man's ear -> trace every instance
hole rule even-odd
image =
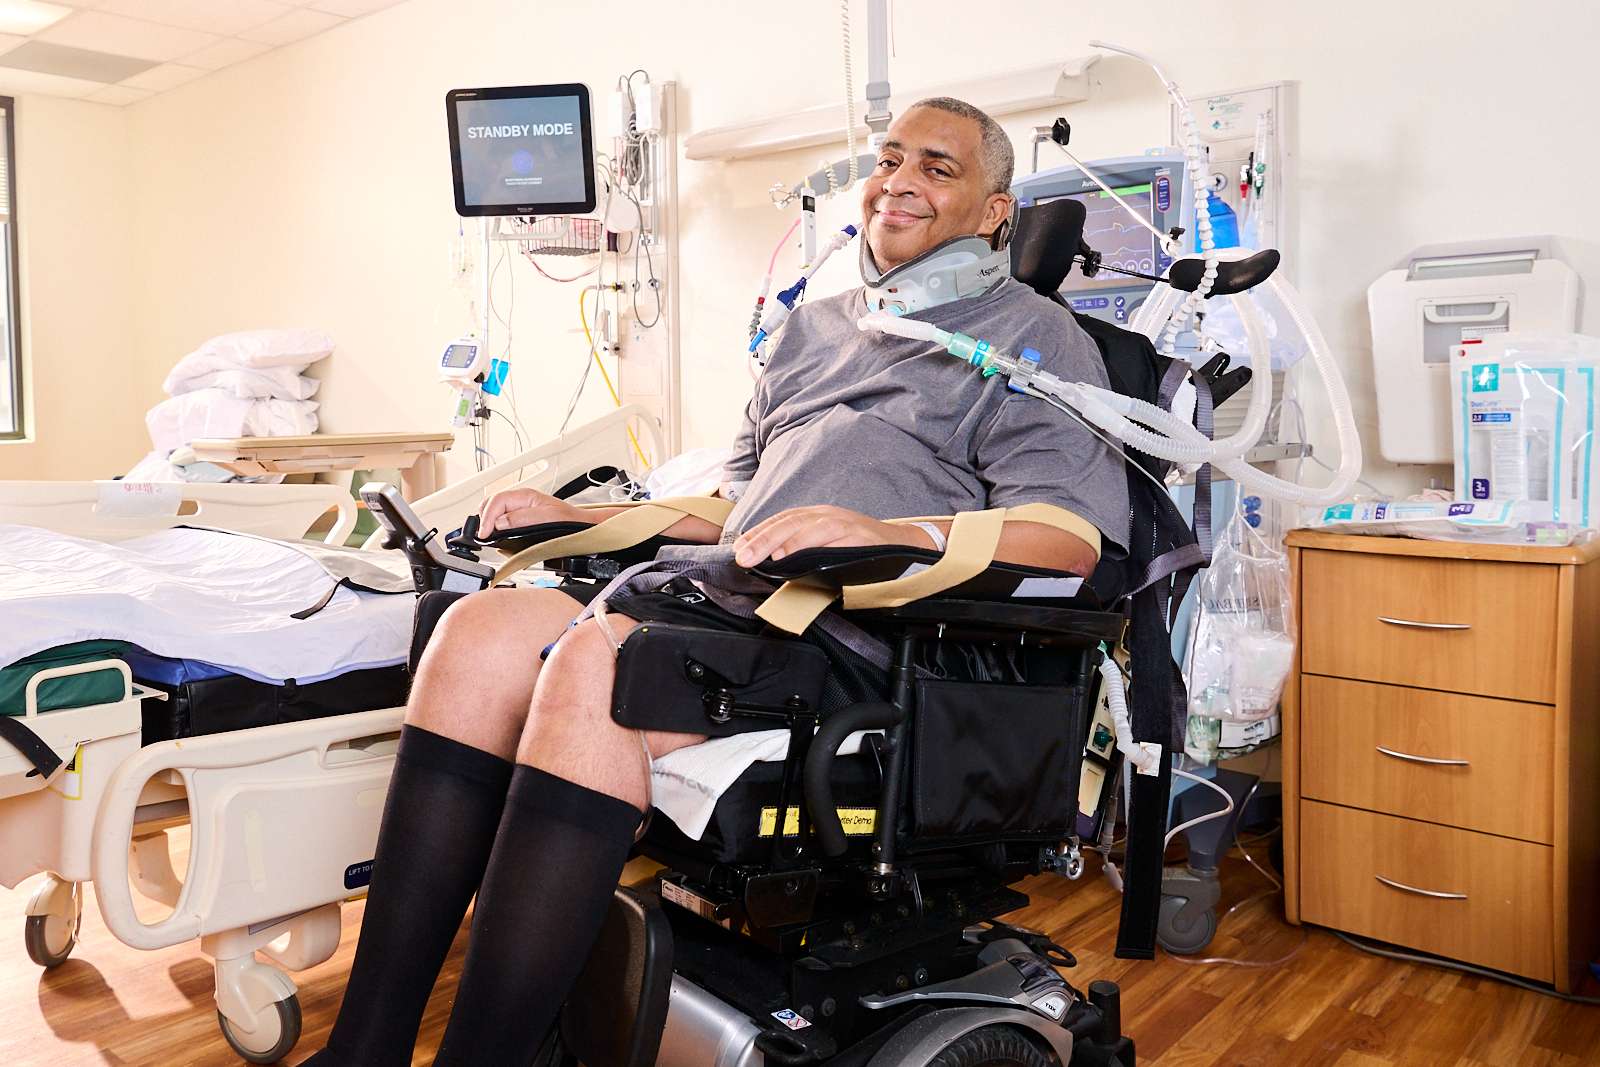
[[[990,238],[995,247],[1000,247],[999,241],[1003,241],[1009,234],[1009,222],[1015,201],[1009,193],[996,193],[990,195],[986,201],[982,223],[978,231],[977,236]]]

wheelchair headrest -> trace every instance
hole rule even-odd
[[[1073,265],[1073,257],[1079,252],[1086,216],[1086,206],[1080,201],[1069,197],[1020,208],[1017,214],[1014,235],[1010,243],[1012,272],[1014,278],[1028,285],[1041,295],[1048,296],[1059,289]]]

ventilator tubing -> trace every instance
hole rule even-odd
[[[1303,297],[1276,273],[1265,284],[1286,310],[1295,328],[1305,337],[1315,369],[1327,395],[1338,439],[1340,462],[1331,484],[1315,490],[1267,474],[1241,461],[1216,461],[1217,467],[1247,489],[1295,504],[1323,506],[1344,500],[1360,475],[1362,451],[1348,392],[1319,327],[1304,306]],[[1270,378],[1270,355],[1253,301],[1233,297],[1250,340],[1253,389],[1267,389]],[[1160,326],[1178,294],[1169,287],[1159,285],[1131,323],[1133,329],[1150,337]],[[1255,334],[1243,311],[1247,306],[1255,320]],[[1252,392],[1251,411],[1255,411],[1257,396]],[[1160,452],[1146,449],[1162,458],[1174,458]]]
[[[1322,335],[1292,288],[1274,276],[1268,282],[1309,344],[1312,361],[1329,397],[1339,438],[1341,461],[1332,484],[1313,490],[1259,471],[1243,460],[1244,453],[1260,439],[1270,404],[1270,354],[1258,310],[1250,300],[1233,297],[1252,350],[1252,393],[1246,419],[1239,432],[1222,442],[1213,442],[1183,417],[1147,402],[1087,383],[1063,381],[1045,372],[1027,370],[1012,354],[984,345],[983,370],[1011,375],[1014,389],[1070,407],[1086,421],[1150,456],[1184,464],[1211,463],[1245,489],[1292,503],[1322,506],[1345,498],[1360,472],[1361,450],[1347,391]],[[938,344],[967,362],[972,340],[920,321],[879,311],[860,318],[858,327]]]
[[[1155,774],[1163,755],[1160,745],[1153,745],[1148,748],[1134,741],[1132,734],[1131,721],[1120,667],[1110,654],[1105,653],[1098,667],[1104,684],[1104,694],[1112,716],[1117,748],[1140,773]]]
[[[1191,190],[1195,203],[1195,227],[1204,268],[1201,279],[1195,290],[1182,297],[1182,306],[1174,313],[1169,306],[1165,319],[1165,335],[1159,339],[1161,352],[1170,357],[1175,355],[1177,339],[1186,324],[1202,309],[1218,275],[1219,256],[1215,246],[1208,203],[1209,173],[1206,150],[1200,141],[1197,123],[1186,95],[1152,58],[1138,51],[1096,39],[1089,42],[1089,46],[1131,57],[1147,65],[1158,78],[1174,104],[1182,129],[1182,143]],[[1182,258],[1184,252],[1174,236],[1162,235],[1161,244],[1172,259]],[[1151,333],[1152,340],[1156,340],[1158,335]]]

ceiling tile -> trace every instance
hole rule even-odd
[[[11,95],[32,93],[68,97],[83,97],[104,87],[102,83],[35,72],[0,68],[0,94]]]
[[[99,11],[86,11],[74,15],[36,36],[39,40],[81,48],[160,61],[174,59],[220,41],[217,35],[176,27],[167,26]]]
[[[80,49],[35,40],[31,40],[18,47],[0,55],[0,66],[114,84],[156,66],[155,61]]]
[[[290,5],[278,0],[102,0],[99,10],[168,25],[230,36],[270,21],[290,11]]]
[[[0,34],[0,56],[26,42],[30,38],[7,34]]]
[[[125,80],[122,84],[129,87],[160,92],[173,88],[206,75],[209,71],[173,63],[167,63]]]
[[[84,98],[90,101],[117,106],[122,106],[138,102],[154,95],[151,91],[143,90],[117,85],[111,85],[97,90]]]
[[[184,65],[214,70],[240,63],[271,50],[271,45],[234,38],[230,38],[180,58]]]
[[[314,35],[346,21],[336,15],[305,9],[296,9],[265,25],[237,34],[242,38],[275,46],[288,44]]]
[[[305,5],[315,10],[352,18],[364,15],[396,5],[401,0],[311,0]]]

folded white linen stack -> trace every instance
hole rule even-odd
[[[167,459],[173,451],[196,439],[253,436],[294,436],[314,433],[318,428],[317,403],[311,399],[321,383],[303,373],[310,365],[332,354],[333,339],[320,330],[278,329],[237,332],[213,338],[179,361],[162,385],[169,398],[147,412],[146,423],[154,449],[127,477],[148,481],[226,481],[227,473],[203,463],[180,468]]]

